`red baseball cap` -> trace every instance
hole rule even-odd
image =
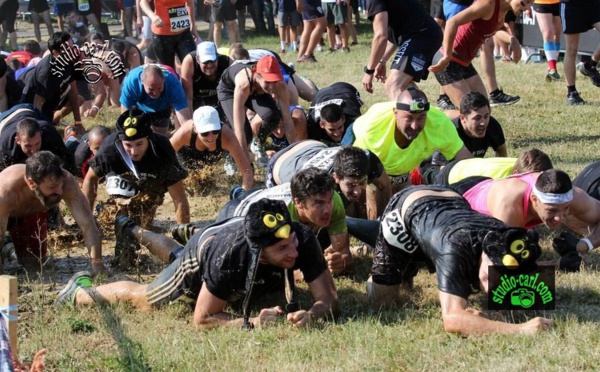
[[[274,82],[283,81],[283,76],[280,67],[279,63],[276,58],[270,55],[266,55],[258,60],[256,67],[256,72],[260,74],[267,82]]]

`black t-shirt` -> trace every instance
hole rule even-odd
[[[211,293],[224,301],[233,302],[243,299],[245,295],[245,286],[248,268],[252,255],[250,248],[244,233],[243,217],[222,227],[214,237],[202,251],[199,270],[202,280],[196,282],[190,290],[196,299],[203,282]],[[327,268],[320,246],[314,234],[307,226],[299,223],[292,222],[298,241],[298,255],[293,270],[299,269],[303,273],[305,282],[309,283],[318,278]],[[283,288],[284,278],[283,269],[270,265],[259,264],[255,281],[252,290],[254,295],[259,295],[275,288]],[[188,245],[186,249],[193,248]],[[196,242],[198,239],[191,238]]]
[[[186,178],[188,173],[179,162],[168,138],[159,134],[151,133],[148,138],[150,142],[147,151],[140,161],[133,162],[139,176],[139,180],[126,164],[117,146],[123,146],[115,133],[111,133],[105,140],[94,158],[89,161],[89,165],[99,177],[103,177],[110,173],[114,173],[128,180],[133,187],[138,191],[142,190],[160,195],[164,194],[170,186]]]
[[[467,149],[471,152],[473,156],[483,158],[488,148],[490,147],[495,150],[497,150],[499,146],[505,144],[505,139],[503,130],[500,124],[495,118],[491,117],[484,138],[470,138],[465,132],[458,117],[452,120],[457,130],[459,136]]]
[[[310,106],[307,117],[308,125],[308,138],[320,141],[330,146],[339,146],[340,143],[332,140],[320,126],[320,109],[325,106],[333,103],[341,106],[345,117],[344,129],[347,129],[349,125],[353,123],[361,114],[361,108],[364,104],[359,92],[353,85],[345,82],[338,82],[321,89],[317,92]]]
[[[45,57],[33,68],[20,75],[19,78],[25,87],[22,94],[21,103],[33,103],[36,94],[46,98],[42,108],[42,112],[48,121],[52,121],[54,112],[67,102],[70,89],[70,83],[75,80],[80,80],[84,78],[80,70],[76,72],[72,62],[64,65],[60,64],[51,54]]]
[[[219,105],[217,95],[217,88],[222,74],[229,66],[230,61],[229,57],[222,55],[218,55],[217,59],[218,63],[217,72],[217,78],[213,81],[210,80],[203,74],[196,58],[196,51],[189,54],[192,56],[194,69],[193,78],[193,108],[196,109],[202,106],[208,105],[209,106],[216,107]]]
[[[380,273],[379,269],[385,266],[385,272],[394,275],[402,275],[416,261],[425,262],[431,270],[437,272],[437,283],[440,291],[466,298],[475,290],[479,289],[479,274],[480,261],[483,249],[482,242],[487,233],[492,230],[504,233],[510,230],[522,230],[525,237],[525,230],[510,228],[497,219],[473,211],[466,200],[460,197],[455,198],[427,196],[412,203],[407,210],[403,219],[408,235],[417,246],[413,252],[390,245],[385,237],[385,231],[401,241],[407,241],[409,238],[398,230],[393,223],[388,225],[388,221],[395,221],[407,196],[415,191],[426,189],[451,190],[441,186],[416,186],[402,191],[394,195],[382,215],[382,223],[376,244],[373,271],[374,276]],[[415,270],[406,274],[410,276],[416,274]],[[411,244],[404,245],[410,248]]]
[[[28,110],[19,113],[13,117],[10,121],[5,124],[0,133],[0,171],[11,165],[25,163],[28,157],[16,142],[16,128],[18,123],[22,120],[27,118],[34,119],[40,125],[41,131],[41,147],[40,151],[50,151],[62,160],[64,168],[72,173],[73,169],[73,162],[72,157],[68,156],[66,148],[61,136],[52,124],[44,120],[42,114],[36,110]]]
[[[418,0],[405,0],[401,1],[391,0],[367,0],[367,7],[368,19],[372,21],[377,13],[388,11],[388,26],[394,36],[394,40],[397,44],[401,39],[406,40],[413,34],[417,34],[427,29],[440,28],[437,24]]]
[[[222,159],[225,152],[222,147],[222,135],[219,135],[216,141],[216,149],[213,151],[205,150],[201,151],[196,148],[197,133],[193,130],[191,137],[190,144],[187,146],[183,146],[177,153],[178,158],[183,165],[188,169],[197,169],[203,165],[215,163]]]
[[[74,153],[74,159],[75,165],[73,174],[78,177],[84,178],[86,173],[89,168],[89,161],[93,158],[93,154],[89,146],[88,139],[88,133],[85,133],[82,137]]]

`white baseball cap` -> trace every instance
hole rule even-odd
[[[197,50],[196,48],[197,56],[202,64],[203,63],[209,61],[213,61],[217,60],[217,51],[216,47],[214,43],[209,41],[204,41],[197,45]]]
[[[194,111],[193,116],[193,121],[195,130],[198,134],[221,130],[221,125],[219,115],[216,109],[210,106],[202,106]]]

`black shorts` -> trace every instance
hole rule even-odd
[[[88,82],[84,80],[76,80],[76,84],[78,92],[78,96],[79,95],[83,97],[84,101],[91,101],[93,98]]]
[[[294,27],[298,27],[301,23],[301,14],[296,11],[292,11],[290,12],[278,12],[277,18],[279,27],[285,27],[289,26]]]
[[[324,12],[320,0],[306,0],[304,4],[304,9],[302,13],[302,19],[305,21],[309,21],[314,20],[318,18],[324,17]]]
[[[431,10],[431,14],[430,14],[432,18],[437,19],[446,20],[444,13],[443,4],[443,0],[433,0]]]
[[[445,68],[445,69],[435,74],[436,79],[441,86],[449,85],[462,80],[466,80],[478,74],[477,72],[471,63],[466,67],[457,63],[451,60],[448,65]],[[437,52],[434,61],[438,61],[442,56],[440,52]]]
[[[262,124],[257,135],[257,137],[261,143],[265,143],[268,136],[277,126],[281,118],[281,112],[272,96],[268,94],[252,94],[245,103],[245,107],[255,112],[262,120]],[[233,97],[225,99],[219,98],[219,102],[226,116],[229,123],[233,126],[234,120],[233,101]],[[252,131],[249,120],[245,114],[245,126],[244,126],[247,142],[250,143],[252,139]]]
[[[19,2],[15,0],[6,0],[0,7],[0,23],[2,23],[4,30],[9,33],[15,33],[15,23],[17,14],[19,7]]]
[[[394,195],[384,211],[375,247],[372,269],[372,279],[374,283],[385,285],[396,285],[404,283],[410,283],[420,268],[427,266],[434,272],[433,265],[421,248],[410,230],[410,226],[406,226],[402,231],[392,231],[391,234],[397,236],[398,241],[404,241],[404,248],[398,248],[385,243],[385,234],[386,225],[385,218],[390,215],[393,210],[401,210],[405,199],[415,191],[430,190],[448,191],[447,187],[427,186],[414,186],[403,190]],[[430,204],[432,199],[438,199],[443,203],[455,204],[456,209],[469,209],[468,203],[465,199],[458,197],[454,198],[448,197],[425,196],[411,203],[404,215],[400,217],[404,223],[410,220],[412,212],[421,209],[420,205],[424,203]]]
[[[573,180],[572,185],[580,188],[594,198],[600,201],[600,161],[597,161],[585,167],[577,177]]]
[[[515,22],[516,21],[516,17],[515,13],[511,10],[510,10],[506,13],[505,17],[504,22],[507,23]]]
[[[560,16],[560,3],[550,4],[534,4],[536,3],[532,4],[532,8],[536,13],[540,13],[544,14],[549,13],[553,15],[551,16]]]
[[[428,69],[431,65],[434,56],[439,49],[443,39],[443,34],[441,28],[437,27],[431,29],[425,30],[411,36],[403,40],[399,46],[391,66],[391,69],[399,70],[404,63],[406,62],[403,72],[413,77],[414,81],[426,80],[429,72]]]
[[[237,19],[237,12],[234,5],[228,2],[220,7],[212,7],[212,17],[213,21],[217,22],[221,22],[233,21]]]
[[[202,286],[202,280],[200,271],[201,265],[201,247],[198,247],[200,239],[203,234],[199,233],[195,233],[186,244],[182,251],[174,261],[161,272],[146,288],[146,295],[149,304],[155,306],[162,306],[177,301],[181,301],[192,304],[197,300],[198,293],[194,293]]]
[[[583,33],[591,29],[596,23],[600,22],[600,0],[573,1],[573,0],[568,2],[560,4],[561,8],[561,18],[564,34],[578,34]]]
[[[164,64],[175,68],[175,56],[176,54],[181,62],[187,55],[196,50],[196,45],[191,31],[189,29],[177,35],[154,35],[152,44],[157,63]]]
[[[443,167],[436,176],[435,179],[434,183],[438,185],[445,185],[445,186],[449,185],[449,176],[450,172],[459,160],[455,160],[455,161],[450,162]]]
[[[41,13],[50,9],[47,0],[30,0],[28,7],[28,11],[30,12],[34,12]]]

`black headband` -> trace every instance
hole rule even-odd
[[[406,88],[410,94],[412,99],[410,104],[401,103],[397,102],[396,105],[396,109],[404,111],[408,111],[413,113],[417,113],[429,111],[430,107],[430,103],[417,94],[417,89],[413,87]]]

